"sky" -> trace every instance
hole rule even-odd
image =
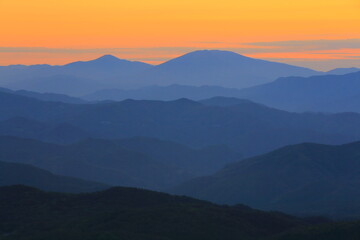
[[[0,65],[19,64],[62,64],[79,60],[89,60],[105,54],[112,54],[120,58],[157,64],[190,51],[201,49],[215,49],[230,50],[247,56],[325,70],[337,67],[360,67],[360,0],[215,0],[85,0],[0,0]]]

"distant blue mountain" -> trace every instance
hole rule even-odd
[[[4,67],[0,67],[0,82],[1,86],[13,89],[23,89],[33,91],[59,93],[73,95],[80,95],[88,93],[108,87],[116,87],[124,81],[129,81],[129,76],[132,76],[152,67],[152,65],[140,62],[135,62],[119,59],[110,55],[106,55],[97,59],[89,61],[84,61],[76,62],[61,66],[39,65],[28,66],[20,65],[16,65]]]
[[[156,66],[140,62],[123,60],[110,55],[106,55],[94,60],[88,61],[80,61],[61,66],[39,65],[28,66],[20,65],[16,65],[4,67],[0,67],[0,86],[7,87],[13,89],[23,89],[33,91],[59,93],[79,96],[103,89],[110,88],[136,88],[154,85],[172,85],[174,84],[196,86],[207,85],[215,85],[225,87],[242,88],[256,85],[272,81],[279,77],[296,76],[309,76],[323,73],[312,70],[280,63],[272,62],[246,57],[233,52],[213,50],[204,50],[189,53]]]
[[[360,112],[360,72],[353,73],[342,75],[331,75],[315,76],[307,78],[295,77],[281,78],[273,82],[266,84],[246,89],[241,90],[238,96],[244,98],[248,99],[277,108],[290,111],[342,112]]]
[[[199,86],[204,85],[215,85],[224,87],[241,88],[253,86],[275,80],[276,78],[290,76],[309,76],[321,73],[308,69],[289,65],[281,63],[272,62],[246,57],[236,53],[228,51],[210,50],[202,50],[189,53],[149,69],[141,75],[140,79],[148,83],[162,85],[180,84],[185,85]]]
[[[105,55],[97,59],[89,61],[80,61],[68,64],[61,67],[65,74],[74,75],[80,77],[84,77],[92,79],[96,78],[111,79],[122,78],[128,76],[132,76],[139,73],[152,67],[152,65],[141,62],[136,62],[120,59],[114,56],[110,55]]]

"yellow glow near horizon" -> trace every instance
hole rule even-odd
[[[0,0],[0,47],[34,47],[67,48],[112,48],[177,47],[228,47],[238,43],[257,41],[298,40],[313,39],[335,39],[360,38],[360,4],[359,0],[233,0],[214,1],[208,0],[113,0]],[[218,42],[215,46],[210,42]]]

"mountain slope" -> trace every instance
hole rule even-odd
[[[232,239],[251,240],[268,237],[299,227],[308,225],[305,221],[279,213],[268,213],[241,206],[232,207],[215,205],[210,203],[189,198],[173,196],[162,193],[126,188],[114,188],[102,192],[87,194],[72,195],[49,193],[22,186],[0,188],[0,235],[2,240],[24,240],[47,239],[58,240],[62,239],[73,240],[78,239],[91,240],[100,239],[157,240],[161,239],[184,240],[206,239],[211,240],[228,240]]]
[[[213,173],[220,169],[226,165],[240,160],[242,158],[241,154],[234,151],[223,145],[209,146],[197,149],[189,148],[188,146],[176,143],[157,139],[140,137],[118,140],[116,142],[127,149],[143,153],[152,157],[164,163],[174,166],[179,167],[196,176],[202,176]]]
[[[55,174],[66,176],[75,177],[93,181],[105,183],[110,185],[129,186],[157,189],[169,187],[188,179],[194,176],[179,168],[165,163],[139,152],[129,150],[114,142],[103,140],[99,140],[91,139],[74,144],[68,145],[59,145],[32,140],[6,136],[0,138],[0,161],[29,164],[44,169],[48,170]]]
[[[143,187],[154,189],[162,189],[170,187],[197,176],[201,176],[213,173],[220,169],[227,164],[232,163],[241,159],[239,154],[223,146],[213,146],[202,149],[194,149],[178,144],[154,139],[138,138],[117,140],[115,141],[91,139],[84,140],[74,144],[66,145],[59,145],[32,140],[6,136],[0,136],[0,161],[23,163],[29,164],[52,172],[61,175],[81,178],[93,181],[102,182],[112,185]]]
[[[92,192],[106,189],[108,187],[104,184],[96,183],[78,179],[74,178],[66,177],[55,175],[49,172],[29,165],[23,164],[4,162],[0,162],[0,186],[4,186],[17,185],[21,184],[39,188],[43,190],[61,192]]]
[[[360,153],[360,142],[337,146],[313,144],[302,144],[285,147],[267,154],[248,159],[228,166],[214,175],[193,180],[180,186],[173,191],[178,194],[183,194],[220,203],[234,204],[239,203],[262,209],[283,211],[294,214],[305,215],[324,215],[343,218],[358,218],[360,214],[360,193],[359,189],[360,179],[359,175],[360,163],[359,159]]]
[[[309,76],[318,74],[319,72],[301,67],[297,67],[285,64],[272,62],[246,57],[229,51],[209,50],[202,50],[189,53],[161,64],[152,68],[140,75],[139,79],[143,79],[146,83],[162,85],[178,84],[198,86],[205,85],[213,85],[225,87],[230,87],[241,88],[253,86],[275,80],[279,77],[292,76]]]
[[[330,112],[360,112],[360,106],[359,102],[360,96],[358,89],[360,89],[360,72],[341,75],[333,75],[315,76],[307,78],[296,77],[282,78],[270,83],[246,89],[241,90],[239,95],[244,98],[248,99],[277,108],[292,111],[307,111]]]
[[[129,100],[118,103],[107,103],[89,106],[79,114],[72,116],[65,121],[80,126],[87,131],[91,131],[104,138],[123,138],[141,136],[150,137],[173,141],[191,146],[200,147],[211,145],[227,145],[245,155],[251,155],[268,151],[286,145],[308,141],[322,143],[344,143],[358,140],[360,135],[360,115],[354,114],[339,114],[335,115],[319,114],[298,114],[281,111],[253,103],[227,107],[209,106],[184,99],[169,102],[151,101],[135,101]]]
[[[86,103],[86,101],[79,98],[72,97],[62,94],[44,93],[40,93],[23,90],[19,90],[14,92],[16,94],[23,95],[21,96],[26,96],[34,98],[45,101],[59,102],[75,104],[82,104]]]
[[[95,137],[95,135],[87,132],[78,127],[72,125],[67,123],[54,124],[37,121],[20,117],[16,117],[1,121],[0,122],[0,136],[14,136],[24,138],[28,138],[35,139],[47,142],[66,144],[67,143],[74,143],[87,138],[91,137]]]

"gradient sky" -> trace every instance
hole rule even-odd
[[[228,49],[252,57],[267,59],[320,69],[327,69],[338,66],[343,67],[360,66],[360,0],[224,0],[220,1],[204,0],[85,0],[0,0],[0,65],[45,63],[54,64],[61,64],[77,60],[88,60],[104,54],[113,54],[121,58],[144,61],[157,64],[168,59],[196,49]]]

